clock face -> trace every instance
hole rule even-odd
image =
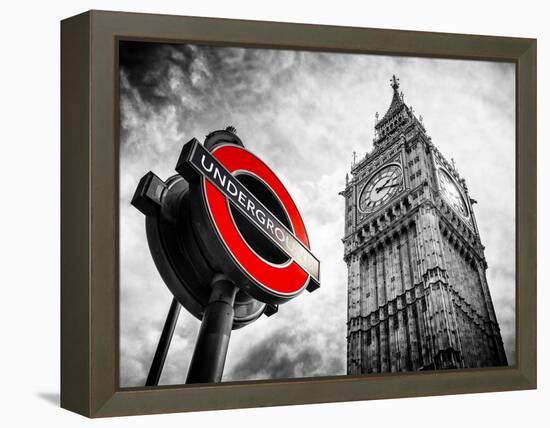
[[[455,182],[447,172],[444,169],[440,168],[438,170],[438,176],[440,184],[441,190],[443,196],[448,202],[458,213],[464,217],[469,217],[469,214],[467,206],[461,192]]]
[[[371,177],[361,191],[359,199],[359,210],[364,213],[368,213],[373,211],[384,204],[403,189],[403,175],[401,167],[396,164],[391,164],[382,168]]]

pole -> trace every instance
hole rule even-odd
[[[155,354],[153,358],[148,376],[146,381],[145,386],[157,386],[160,378],[168,351],[173,335],[181,307],[175,298],[173,298],[166,319],[157,347]]]
[[[212,290],[208,305],[206,306],[194,351],[189,368],[186,384],[220,382],[222,377],[230,337],[232,329],[234,314],[233,307],[238,288],[226,277],[222,275],[216,275],[212,281]]]

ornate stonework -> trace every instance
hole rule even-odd
[[[473,200],[469,197],[466,185],[452,162],[448,162],[431,141],[423,125],[398,91],[399,81],[394,76],[391,82],[393,97],[387,112],[375,125],[374,149],[352,165],[351,175],[342,194],[345,198],[345,217],[344,258],[348,268],[348,331],[347,374],[364,374],[417,370],[508,365],[486,278],[487,264],[472,208]]]

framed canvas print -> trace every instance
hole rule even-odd
[[[536,388],[536,40],[526,39],[91,11],[61,22],[62,177],[61,406],[92,417],[527,389]]]

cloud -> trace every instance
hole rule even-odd
[[[262,339],[251,348],[244,359],[237,364],[231,371],[231,378],[237,380],[265,379],[278,378],[288,378],[309,376],[317,370],[322,361],[322,355],[319,349],[304,347],[302,342],[296,334],[285,330],[279,330]]]
[[[271,318],[263,317],[247,327],[233,332],[223,380],[332,375],[345,374],[346,353],[347,274],[343,256],[343,200],[337,193],[343,189],[353,150],[360,156],[371,150],[375,112],[385,113],[391,99],[389,79],[393,73],[399,76],[406,101],[420,114],[433,141],[448,158],[453,157],[474,198],[479,201],[475,213],[486,250],[489,284],[510,363],[514,361],[515,334],[514,117],[514,64],[260,49],[124,42],[120,46],[121,139],[120,144],[120,270],[121,382],[123,386],[142,385],[172,298],[151,260],[145,236],[143,216],[128,203],[140,178],[150,169],[164,179],[175,173],[175,163],[183,144],[193,137],[203,140],[210,131],[234,125],[245,145],[271,165],[291,192],[304,218],[314,253],[321,259],[322,288],[313,293],[304,293],[285,305]],[[182,310],[161,382],[171,384],[184,382],[200,322]]]

